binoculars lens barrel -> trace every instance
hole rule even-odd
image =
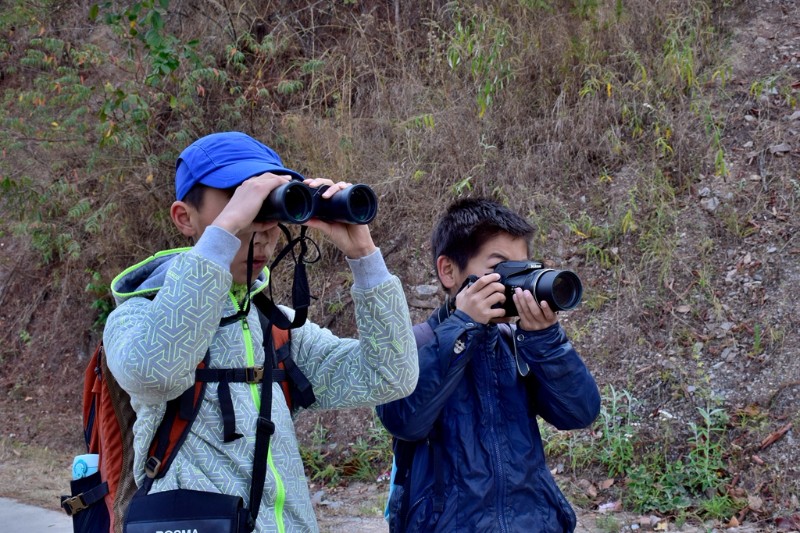
[[[321,199],[321,195],[327,187],[320,187],[316,200],[316,207],[314,216],[323,220],[333,221],[352,224],[367,224],[373,220],[377,213],[377,197],[371,188],[363,184],[355,184],[337,193],[327,200]]]
[[[260,222],[274,220],[289,223],[301,224],[312,218],[314,210],[314,201],[313,194],[309,187],[298,181],[290,181],[273,190],[264,202],[255,220]]]
[[[378,198],[369,186],[362,184],[356,184],[338,192],[329,199],[322,199],[322,194],[328,187],[311,188],[300,181],[293,180],[274,189],[267,198],[255,220],[260,222],[273,220],[291,224],[301,224],[313,218],[350,224],[367,224],[373,220],[377,214]]]

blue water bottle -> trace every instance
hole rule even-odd
[[[91,475],[98,471],[99,454],[82,454],[74,457],[72,468],[72,472],[73,480],[80,479]]]

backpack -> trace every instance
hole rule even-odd
[[[103,344],[100,340],[85,370],[83,397],[83,427],[87,453],[99,455],[97,472],[70,482],[71,495],[61,497],[61,506],[72,519],[75,533],[93,532],[122,532],[126,509],[137,490],[133,468],[133,425],[137,417],[130,404],[130,397],[119,385],[108,368]],[[146,468],[148,477],[162,477],[168,469],[198,412],[205,390],[205,383],[209,381],[224,383],[232,381],[260,381],[264,376],[264,367],[234,369],[238,376],[223,378],[214,374],[218,369],[208,369],[208,354],[198,366],[196,383],[181,396],[168,402],[164,418],[151,446]],[[259,316],[264,333],[265,355],[274,354],[271,381],[280,383],[288,406],[293,414],[301,407],[308,408],[315,400],[311,385],[290,357],[290,331],[273,326],[259,308]]]

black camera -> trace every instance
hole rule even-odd
[[[517,286],[523,290],[530,290],[537,302],[545,300],[553,311],[569,310],[577,306],[581,299],[583,291],[581,281],[574,272],[563,270],[556,270],[543,267],[542,263],[534,261],[505,261],[495,265],[494,272],[501,275],[500,281],[505,287],[506,300],[502,306],[506,312],[506,316],[517,316],[518,312],[512,297]]]
[[[350,224],[367,224],[373,220],[377,214],[378,198],[369,186],[362,184],[356,184],[339,191],[329,199],[323,199],[322,195],[328,186],[312,188],[295,179],[278,187],[272,191],[264,202],[254,221],[276,221],[294,224],[301,224],[312,218]]]

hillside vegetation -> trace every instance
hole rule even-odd
[[[176,156],[193,139],[218,130],[243,130],[276,149],[287,166],[306,175],[370,184],[380,196],[380,211],[371,229],[391,268],[403,280],[417,321],[437,303],[422,290],[435,284],[427,236],[437,215],[457,196],[491,196],[527,215],[535,227],[535,259],[579,273],[585,288],[583,304],[561,320],[604,391],[604,410],[593,429],[563,434],[544,427],[551,461],[572,500],[589,509],[608,504],[683,521],[701,518],[732,524],[747,520],[781,525],[800,517],[797,439],[799,391],[797,218],[800,199],[797,102],[800,43],[796,36],[775,64],[739,65],[728,56],[752,6],[741,0],[533,0],[467,1],[415,0],[219,1],[59,2],[8,2],[0,14],[0,250],[0,407],[6,440],[16,446],[80,447],[80,400],[83,369],[112,305],[108,283],[119,271],[160,249],[186,245],[168,221]],[[368,412],[355,412],[365,428],[354,451],[352,427],[340,428],[335,414],[301,417],[298,423],[310,474],[317,482],[335,483],[353,473],[340,462],[361,457],[366,478],[386,468],[386,438]],[[309,267],[315,303],[310,318],[344,336],[354,332],[348,273],[344,259],[320,238],[321,261]],[[777,0],[765,7],[797,35],[798,5]],[[275,275],[275,295],[286,300],[292,280],[286,271]],[[319,453],[329,441],[340,443],[337,453]]]

